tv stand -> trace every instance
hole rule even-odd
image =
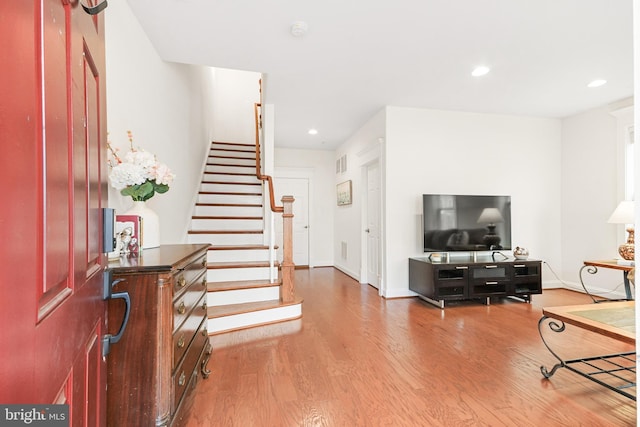
[[[409,258],[409,289],[417,293],[422,299],[443,309],[446,301],[481,299],[489,305],[492,297],[515,297],[525,301],[530,302],[532,294],[542,294],[541,273],[541,260],[516,260],[509,258],[502,260],[495,260],[495,252],[490,256],[473,256],[468,259],[447,257],[438,262],[426,257]]]

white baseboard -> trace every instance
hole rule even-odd
[[[418,296],[418,294],[408,289],[386,289],[383,293],[383,297],[387,299],[399,298],[414,297]]]
[[[599,287],[592,286],[588,286],[587,289],[590,294],[598,297],[610,299],[625,299],[626,295],[624,289],[625,288],[617,289],[613,290]],[[585,293],[584,288],[578,283],[569,283],[565,282],[564,286],[559,286],[559,288],[563,288],[578,292]]]
[[[334,267],[334,264],[332,260],[323,260],[317,261],[319,260],[314,260],[310,267]]]
[[[360,281],[360,277],[359,274],[350,270],[349,269],[342,266],[337,265],[333,265],[333,267],[337,269],[351,277],[359,282]]]

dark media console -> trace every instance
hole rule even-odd
[[[440,262],[432,261],[427,257],[409,258],[409,289],[417,293],[423,299],[443,309],[446,301],[477,299],[485,299],[488,305],[491,297],[516,297],[529,302],[532,294],[542,294],[541,271],[541,261],[535,260],[517,260],[511,259],[500,261],[496,261],[487,256],[485,261],[480,256],[474,260],[458,259],[454,258]]]

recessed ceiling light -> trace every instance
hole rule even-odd
[[[598,79],[590,82],[587,86],[590,88],[600,87],[601,86],[607,83],[607,81],[603,79]]]
[[[308,132],[308,134],[313,135],[317,135],[318,133],[319,132],[315,129],[310,129]]]
[[[290,28],[290,33],[295,37],[300,37],[304,36],[307,32],[308,28],[308,24],[306,22],[302,21],[297,21],[293,22]]]
[[[485,66],[478,66],[480,67],[476,67],[472,72],[472,76],[477,77],[485,75],[490,71],[490,68],[489,68]]]

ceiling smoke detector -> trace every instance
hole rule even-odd
[[[290,30],[291,34],[295,37],[301,37],[305,35],[308,29],[308,25],[306,22],[302,21],[297,21],[292,23]]]

